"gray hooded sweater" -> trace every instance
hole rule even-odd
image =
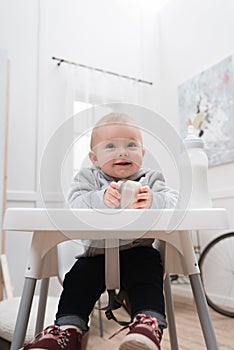
[[[104,203],[104,194],[111,181],[117,181],[103,172],[100,168],[94,167],[83,168],[74,178],[68,197],[68,201],[71,208],[86,208],[111,209]],[[150,209],[158,209],[175,208],[178,198],[178,194],[176,191],[166,187],[164,178],[161,172],[144,168],[141,168],[138,172],[124,180],[129,180],[138,181],[143,186],[147,185],[151,188],[153,195],[153,201]],[[104,253],[104,242],[100,240],[83,240],[82,243],[84,247],[84,252],[81,256],[92,256]],[[120,250],[127,249],[138,246],[152,246],[154,239],[138,239],[133,241],[127,240],[120,240]]]

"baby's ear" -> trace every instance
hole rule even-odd
[[[98,167],[99,163],[98,165],[98,160],[96,155],[95,152],[91,151],[89,153],[89,157],[91,161],[94,165]]]

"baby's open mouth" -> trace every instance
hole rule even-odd
[[[128,165],[131,165],[131,162],[123,161],[121,162],[114,163],[114,165],[124,166]]]

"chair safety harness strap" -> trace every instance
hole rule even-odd
[[[113,320],[122,326],[127,326],[130,324],[130,320],[129,322],[125,321],[121,321],[117,319],[113,312],[113,310],[116,310],[123,306],[125,310],[129,313],[128,306],[127,308],[126,301],[126,297],[127,299],[126,292],[122,289],[120,289],[120,290],[117,294],[115,290],[107,290],[108,294],[108,305],[105,307],[99,309],[106,311],[105,312],[105,314],[108,320]]]

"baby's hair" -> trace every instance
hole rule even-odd
[[[90,145],[91,150],[93,146],[93,141],[96,130],[98,130],[99,127],[109,124],[126,124],[137,127],[136,122],[129,116],[123,113],[121,113],[113,112],[101,118],[95,125],[92,131]]]
[[[136,124],[136,122],[129,116],[123,113],[113,113],[115,112],[108,114],[101,118],[96,124],[94,128],[99,126],[102,125],[112,123]]]

